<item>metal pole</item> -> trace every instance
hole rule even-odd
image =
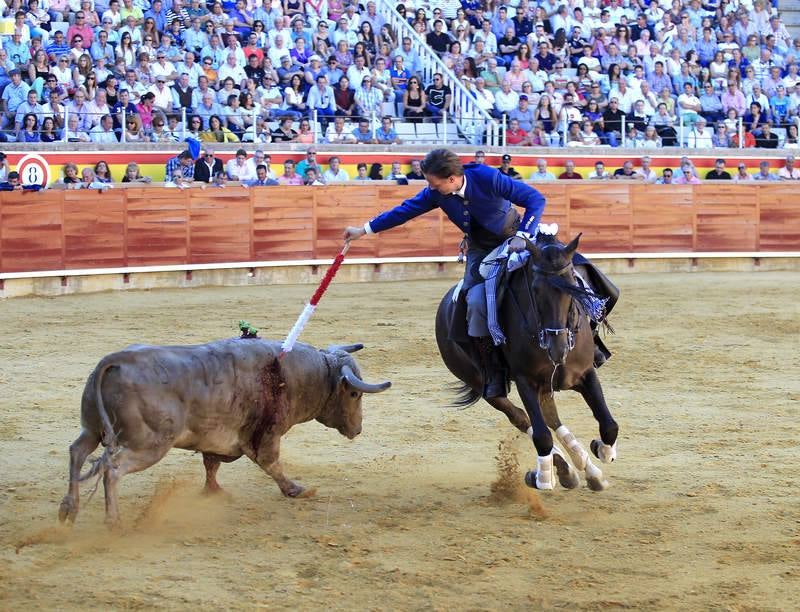
[[[507,117],[504,112],[502,115],[502,146],[505,151],[507,144]],[[548,138],[549,140],[549,135]]]
[[[442,136],[443,145],[447,145],[447,111],[448,110],[444,109],[442,114],[443,120],[441,125],[443,129]]]
[[[623,113],[621,123],[621,146],[626,148],[627,144],[626,131],[626,117]]]
[[[120,141],[123,143],[126,143],[126,110],[123,106],[122,113],[122,122],[121,137]]]
[[[318,135],[319,131],[318,114],[316,107],[312,112],[312,120],[314,125],[313,132],[313,140],[314,144],[318,144]]]
[[[741,150],[744,146],[744,129],[743,118],[739,116],[738,123],[738,127],[739,141],[738,145]]]
[[[186,127],[187,123],[186,112],[186,108],[182,106],[181,113],[182,134],[182,138],[185,142],[186,136]]]
[[[64,108],[64,120],[63,137],[63,141],[66,142],[69,140],[67,139],[69,112],[68,107],[65,103]]]
[[[374,141],[376,138],[376,115],[374,109],[371,113],[371,121],[372,127],[371,126],[372,137]]]
[[[679,120],[679,141],[678,145],[680,149],[684,147],[684,119],[683,115],[680,115]]]

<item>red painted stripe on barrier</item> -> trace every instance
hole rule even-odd
[[[577,148],[569,155],[565,149],[559,149],[558,154],[533,152],[512,152],[512,161],[524,167],[535,167],[537,158],[545,159],[549,165],[562,166],[568,160],[574,161],[576,166],[593,167],[596,161],[603,161],[608,168],[632,159],[637,165],[642,156],[651,155],[651,165],[655,167],[676,166],[684,155],[689,157],[697,168],[713,167],[718,155],[711,151],[698,156],[690,149],[674,155],[655,154],[649,150],[643,150],[632,154],[599,152],[595,154],[585,154]],[[10,165],[15,166],[23,156],[36,152],[53,165],[61,165],[71,162],[81,165],[93,164],[102,159],[111,164],[126,164],[132,160],[142,164],[162,164],[182,150],[176,149],[169,151],[95,151],[49,152],[38,150],[20,152],[10,150],[6,155]],[[411,160],[424,158],[425,150],[418,153],[409,152],[397,153],[368,153],[368,163],[389,164],[395,160],[407,166]],[[763,160],[770,162],[770,167],[778,168],[783,166],[783,158],[764,158],[750,148],[747,155],[721,153],[721,157],[731,165],[740,160],[756,164]],[[365,151],[351,150],[320,151],[317,157],[325,161],[334,156],[340,157],[343,164],[356,164],[365,160]],[[266,151],[272,164],[279,164],[288,159],[299,161],[306,155],[303,151]],[[499,166],[503,152],[487,152],[486,160],[489,165]],[[216,156],[226,161],[235,157],[235,151],[217,151]],[[471,161],[473,154],[460,154],[463,161]],[[243,145],[250,155],[254,149],[252,144]]]

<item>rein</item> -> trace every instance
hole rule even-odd
[[[567,339],[568,353],[575,347],[575,335],[581,326],[582,318],[577,316],[577,324],[571,325],[576,319],[575,297],[570,296],[570,304],[567,316],[567,327],[559,328],[549,328],[543,327],[538,305],[532,288],[533,284],[529,275],[529,266],[535,274],[539,274],[543,276],[560,276],[572,268],[574,264],[570,262],[561,268],[554,270],[546,270],[532,263],[524,268],[526,292],[531,306],[530,311],[534,319],[529,322],[526,312],[521,306],[514,290],[509,283],[509,293],[522,319],[524,328],[532,339],[537,339],[539,347],[546,352],[549,345],[548,338],[552,336],[558,336],[566,333]],[[553,366],[553,371],[551,377],[551,397],[554,392],[554,378],[559,365],[553,361],[547,354]],[[553,290],[559,291],[558,287],[550,285]]]

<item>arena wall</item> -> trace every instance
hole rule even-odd
[[[414,194],[420,185],[372,184],[295,187],[176,189],[141,187],[103,191],[49,190],[37,193],[3,192],[0,196],[0,290],[5,297],[35,293],[53,294],[129,288],[215,284],[314,282],[342,246],[341,234],[345,225],[360,225],[384,208]],[[618,182],[567,182],[537,184],[548,200],[545,221],[559,223],[562,237],[582,233],[581,250],[607,261],[608,269],[746,269],[767,265],[774,268],[792,261],[800,241],[800,215],[795,186],[786,183],[758,184],[647,185]],[[458,276],[457,253],[461,235],[439,210],[378,236],[353,242],[341,279],[360,280]]]

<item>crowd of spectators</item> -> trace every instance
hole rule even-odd
[[[537,182],[546,182],[559,180],[630,181],[654,184],[699,184],[704,181],[731,181],[735,182],[800,180],[800,170],[795,167],[796,158],[792,155],[786,156],[783,166],[775,173],[770,171],[770,163],[766,160],[759,162],[758,172],[750,173],[744,160],[737,161],[737,171],[731,175],[726,169],[726,161],[722,158],[716,159],[712,170],[706,171],[702,177],[690,158],[685,156],[680,159],[677,170],[670,167],[663,168],[660,175],[651,168],[651,158],[647,155],[641,157],[637,168],[632,160],[626,160],[621,167],[608,171],[604,161],[599,160],[595,162],[594,169],[585,176],[577,171],[573,160],[565,160],[565,170],[557,176],[548,170],[547,160],[543,159],[536,160],[536,169],[529,177],[525,177],[511,165],[512,157],[506,153],[502,158],[499,170],[515,179]],[[482,163],[486,155],[480,151],[476,153],[475,162]]]
[[[310,119],[315,115],[323,125],[321,138],[340,143],[398,142],[391,118],[399,115],[412,122],[435,121],[452,104],[452,91],[440,73],[423,83],[423,61],[410,36],[386,23],[372,0],[361,4],[338,0],[30,0],[3,1],[3,16],[9,21],[0,55],[0,139],[27,142],[179,142],[190,136],[207,143],[241,142],[315,142]],[[792,39],[772,5],[764,0],[525,0],[446,0],[422,4],[412,1],[395,8],[474,96],[475,104],[506,125],[506,137],[511,144],[544,146],[621,145],[644,147],[683,144],[693,148],[734,146],[798,147],[797,123],[800,97],[798,66],[800,40]],[[362,119],[387,116],[379,126]]]
[[[501,5],[491,23],[481,22],[471,41],[486,40],[479,51],[490,50],[486,65],[471,82],[483,108],[497,118],[504,116],[507,126],[507,142],[518,145],[596,146],[602,144],[649,148],[678,145],[693,148],[732,147],[757,147],[776,148],[781,140],[788,148],[798,148],[797,126],[800,94],[797,58],[800,54],[800,40],[792,40],[774,8],[761,0],[703,2],[699,0],[582,2],[578,4],[544,0],[531,10],[526,0],[520,0],[515,15]]]
[[[0,140],[28,142],[179,142],[190,136],[204,142],[314,142],[310,119],[316,115],[322,124],[322,138],[340,138],[339,142],[382,143],[400,142],[392,124],[408,80],[420,71],[419,55],[386,24],[371,0],[364,7],[335,0],[230,0],[208,2],[197,0],[29,0],[27,5],[17,0],[3,4],[3,16],[12,21],[0,51]],[[360,118],[389,117],[369,127],[369,136],[358,130]],[[345,127],[334,129],[334,117],[341,117]]]
[[[326,165],[317,161],[317,148],[313,145],[307,148],[304,158],[300,160],[288,159],[283,162],[283,171],[275,172],[271,165],[271,155],[259,148],[249,157],[245,149],[237,150],[234,157],[225,164],[215,157],[213,149],[209,147],[204,148],[199,159],[195,161],[188,149],[167,161],[165,170],[166,186],[187,187],[197,183],[203,184],[210,183],[216,186],[224,186],[228,180],[247,186],[294,185],[322,185],[352,181],[391,180],[405,185],[410,180],[424,180],[420,160],[411,160],[411,172],[403,173],[401,161],[393,161],[390,172],[384,174],[382,164],[374,163],[369,166],[364,162],[357,164],[357,175],[352,177],[341,166],[341,159],[337,156],[329,156]]]

